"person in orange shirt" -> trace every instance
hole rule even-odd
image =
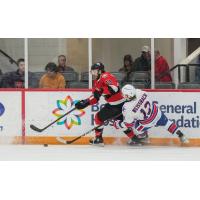
[[[39,83],[39,87],[42,88],[47,88],[54,89],[65,88],[66,84],[66,82],[64,76],[58,72],[58,69],[55,63],[51,62],[46,65],[45,70],[48,72],[42,76]]]

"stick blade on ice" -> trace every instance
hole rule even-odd
[[[56,137],[56,140],[61,143],[66,144],[67,144],[67,142],[64,138],[60,137]]]

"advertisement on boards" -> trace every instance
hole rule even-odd
[[[96,111],[97,113],[106,102],[101,98],[100,102],[83,110],[76,110],[57,122],[56,124],[41,133],[37,133],[29,128],[30,124],[33,124],[39,127],[44,127],[48,124],[64,114],[74,107],[74,104],[79,100],[84,99],[90,96],[92,92],[82,91],[78,92],[74,91],[67,92],[63,91],[57,92],[46,91],[44,92],[39,91],[35,92],[26,92],[26,135],[37,136],[76,136],[84,133],[94,127],[94,118]],[[200,134],[199,129],[200,125],[199,118],[200,94],[195,92],[148,92],[149,95],[156,104],[160,107],[161,111],[165,113],[168,118],[174,121],[189,138],[200,138]],[[112,136],[123,137],[124,135],[121,131],[117,130],[113,127],[113,121],[105,122],[104,136]],[[177,137],[170,134],[161,127],[154,127],[149,132],[150,137],[157,137],[161,138],[172,137]]]

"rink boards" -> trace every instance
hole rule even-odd
[[[49,143],[53,144],[57,143],[55,139],[56,136],[62,136],[68,139],[78,136],[91,129],[94,127],[94,116],[96,112],[98,112],[105,102],[102,98],[100,103],[80,111],[76,110],[67,116],[60,120],[53,126],[41,133],[36,132],[30,129],[30,124],[34,124],[40,128],[44,127],[61,116],[74,107],[74,103],[79,100],[89,97],[91,94],[91,90],[63,90],[59,91],[47,90],[0,90],[0,130],[1,138],[13,138],[12,142],[17,143],[29,143],[33,144],[44,143]],[[148,90],[149,94],[152,98],[159,106],[162,111],[169,117],[167,118],[174,120],[180,128],[190,140],[192,145],[200,145],[200,133],[199,129],[200,125],[199,115],[200,111],[200,90]],[[171,135],[161,127],[151,128],[149,132],[150,139],[153,144],[171,144],[178,143],[176,136]],[[113,126],[113,121],[107,122],[104,131],[105,143],[124,143],[127,139],[121,131],[116,130]],[[79,140],[76,144],[88,144],[88,138],[86,137]],[[93,137],[93,134],[88,135]]]

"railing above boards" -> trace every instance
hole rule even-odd
[[[178,81],[180,84],[181,80],[181,67],[184,67],[186,69],[185,78],[186,82],[190,82],[190,67],[195,66],[195,67],[199,67],[200,69],[200,64],[179,64],[177,65],[176,65],[169,70],[161,74],[158,78],[159,79],[160,79],[164,76],[168,74],[178,68]]]

